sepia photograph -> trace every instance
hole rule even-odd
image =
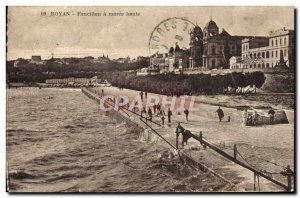
[[[11,194],[20,193],[218,193],[295,193],[296,146],[295,131],[296,49],[295,34],[296,8],[291,6],[90,6],[6,6],[6,13],[6,155],[6,191]]]

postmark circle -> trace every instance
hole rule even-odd
[[[153,54],[162,53],[168,53],[170,48],[175,46],[175,44],[177,44],[182,48],[188,48],[189,46],[190,36],[189,34],[191,29],[192,29],[196,26],[192,22],[184,18],[174,17],[173,18],[169,18],[160,22],[153,30],[151,33],[149,40],[149,52],[151,57]]]

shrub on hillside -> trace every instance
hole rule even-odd
[[[156,93],[160,94],[171,95],[196,94],[217,94],[224,93],[229,86],[236,90],[240,87],[245,87],[249,85],[259,88],[264,84],[265,78],[264,74],[260,72],[246,73],[245,74],[241,73],[234,72],[230,74],[212,76],[208,74],[179,75],[173,74],[165,74],[142,76],[138,76],[134,73],[115,72],[111,73],[107,73],[101,74],[100,78],[106,79],[114,85],[114,86],[143,91]]]

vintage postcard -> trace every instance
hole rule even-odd
[[[152,193],[253,192],[295,192],[295,67],[295,7],[82,7],[36,7],[8,6],[7,13],[6,107],[6,155],[7,191],[11,193],[20,192],[84,192],[107,193],[134,192]]]

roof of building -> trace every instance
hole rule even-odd
[[[33,59],[37,60],[41,60],[41,56],[37,55],[33,55],[32,58]]]
[[[294,34],[294,30],[290,29],[286,29],[284,26],[283,28],[275,30],[269,32],[270,37],[274,37],[283,35],[288,34]]]
[[[202,29],[197,25],[196,25],[193,31],[196,32],[202,32]]]
[[[221,31],[220,36],[225,37],[232,36],[224,29],[222,29],[222,33]]]
[[[213,27],[218,27],[216,23],[216,22],[211,19],[207,24],[206,23],[205,29]]]

